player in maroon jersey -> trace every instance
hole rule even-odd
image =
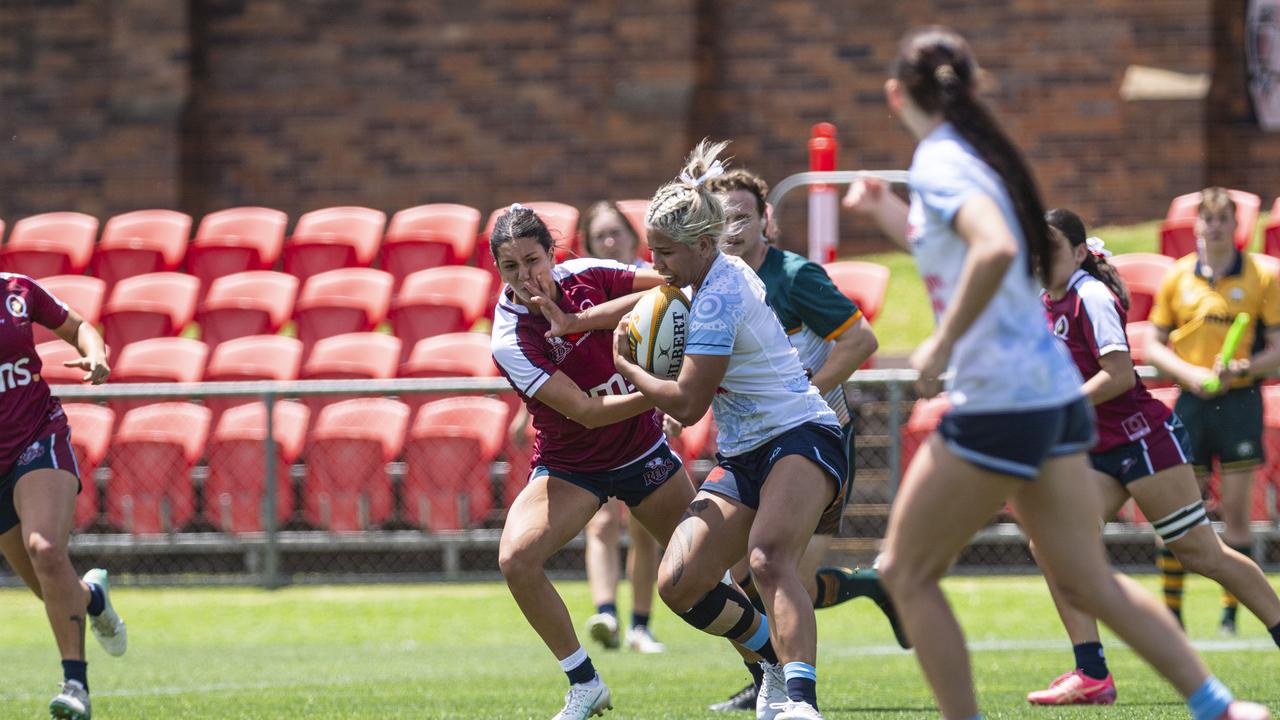
[[[568,611],[544,572],[545,561],[577,535],[609,496],[626,501],[634,518],[665,545],[694,497],[694,488],[678,457],[670,450],[651,402],[631,388],[614,367],[612,334],[608,329],[551,337],[548,313],[569,315],[662,284],[663,278],[654,271],[597,259],[574,259],[555,265],[552,237],[534,211],[515,204],[496,221],[489,243],[504,285],[496,310],[492,333],[492,354],[498,367],[529,408],[536,432],[529,481],[509,510],[500,543],[499,564],[517,604],[559,662],[571,682],[562,711],[553,720],[582,720],[611,706],[611,692],[600,679],[576,635]],[[721,584],[721,591],[706,596],[698,607],[719,621],[710,632],[727,638],[769,662],[778,662],[768,638],[768,623],[736,588]],[[631,302],[609,304],[618,309],[611,328]]]
[[[69,558],[68,545],[80,480],[70,440],[70,430],[62,407],[41,375],[42,365],[33,341],[32,323],[40,323],[79,350],[82,358],[65,364],[85,370],[84,381],[101,384],[109,374],[103,342],[97,331],[30,277],[0,272],[0,428],[0,550],[11,567],[44,603],[62,661],[65,681],[49,706],[55,718],[87,718],[91,715],[84,647],[86,613],[99,640],[110,655],[124,654],[127,640],[124,623],[109,603],[107,571],[95,568],[78,579]]]
[[[1101,240],[1086,237],[1085,225],[1074,212],[1058,208],[1047,213],[1054,251],[1051,276],[1046,280],[1043,298],[1052,330],[1067,346],[1085,381],[1083,389],[1095,407],[1099,440],[1089,454],[1103,502],[1102,517],[1109,520],[1131,496],[1160,537],[1188,569],[1214,579],[1232,592],[1263,621],[1280,646],[1280,601],[1257,565],[1222,542],[1211,529],[1190,460],[1189,440],[1178,416],[1149,394],[1134,370],[1124,323],[1129,297],[1116,271],[1107,262]],[[1117,694],[1106,665],[1095,620],[1066,604],[1055,580],[1045,574],[1076,654],[1076,669],[1057,678],[1048,689],[1029,693],[1028,701],[1038,704],[1110,704]]]

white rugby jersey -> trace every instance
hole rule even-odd
[[[1082,381],[1073,361],[1046,326],[1038,282],[1027,270],[1025,239],[1004,183],[949,123],[943,123],[918,144],[908,176],[911,195],[907,236],[937,320],[950,303],[969,249],[952,225],[955,215],[969,198],[982,194],[994,199],[1020,248],[993,298],[954,347],[949,368],[954,373],[946,388],[956,412],[988,412],[1032,410],[1063,405],[1081,396]]]
[[[685,355],[729,356],[728,368],[712,401],[712,411],[718,430],[717,441],[720,453],[726,456],[738,455],[758,447],[784,431],[810,421],[840,428],[835,415],[808,379],[797,354],[767,302],[764,284],[743,260],[722,253],[717,256],[693,299]]]

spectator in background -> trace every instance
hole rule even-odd
[[[1221,477],[1220,513],[1226,525],[1225,544],[1247,557],[1253,556],[1249,517],[1254,469],[1262,462],[1263,403],[1259,387],[1261,379],[1280,365],[1280,288],[1275,277],[1263,270],[1248,253],[1237,249],[1233,240],[1236,224],[1235,203],[1224,188],[1212,187],[1203,190],[1196,223],[1197,252],[1180,259],[1165,277],[1149,317],[1156,330],[1147,347],[1148,362],[1183,387],[1174,409],[1188,430],[1195,469],[1203,488],[1217,462]],[[1165,603],[1181,622],[1183,567],[1166,547],[1161,549],[1160,565],[1164,575]],[[1250,313],[1251,323],[1232,358],[1219,358],[1227,332],[1239,313]],[[1238,601],[1225,591],[1220,627],[1225,634],[1235,634]],[[1205,389],[1206,380],[1220,378],[1220,387],[1214,392]]]
[[[620,573],[620,534],[625,525],[630,537],[626,568],[632,591],[631,624],[625,639],[627,646],[639,653],[662,653],[666,647],[655,639],[651,631],[651,610],[661,551],[654,537],[637,523],[629,523],[624,503],[614,498],[601,507],[586,527],[586,567],[589,586],[596,612],[588,621],[588,635],[608,649],[619,648],[619,627],[616,602]],[[638,257],[640,240],[633,227],[613,202],[601,201],[592,205],[583,216],[580,232],[587,256],[613,260],[646,269],[650,265]]]

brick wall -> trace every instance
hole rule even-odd
[[[880,88],[902,31],[927,21],[951,24],[967,35],[997,82],[986,96],[1034,163],[1047,203],[1074,207],[1098,223],[1159,217],[1172,196],[1214,181],[1272,196],[1280,191],[1280,141],[1256,129],[1243,83],[1242,5],[1221,0],[1109,0],[1072,4],[1048,0],[900,0],[734,0],[591,0],[441,0],[429,3],[406,0],[197,0],[159,3],[142,0],[49,0],[0,6],[0,218],[10,221],[45,210],[76,209],[102,216],[146,206],[176,207],[197,215],[236,204],[266,204],[297,215],[330,204],[364,204],[389,211],[430,201],[464,202],[488,210],[515,200],[556,199],[583,207],[599,197],[643,197],[677,172],[682,155],[699,137],[731,138],[738,161],[774,180],[806,168],[805,142],[812,123],[831,120],[840,128],[843,167],[905,167],[912,143],[885,109]],[[1129,63],[1215,74],[1209,101],[1123,102],[1117,90]],[[784,230],[794,239],[802,233],[799,195],[784,214]]]

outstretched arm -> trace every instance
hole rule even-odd
[[[77,349],[82,357],[67,361],[62,364],[67,367],[77,367],[86,371],[83,381],[98,385],[106,381],[111,371],[106,360],[106,351],[102,338],[92,325],[83,321],[76,311],[69,308],[67,318],[54,332],[58,337]]]
[[[677,380],[669,380],[657,377],[646,372],[631,359],[627,336],[627,322],[620,321],[614,333],[614,366],[624,378],[634,386],[660,410],[685,426],[693,425],[701,419],[711,405],[711,401],[728,368],[729,356],[697,355],[685,355]]]

